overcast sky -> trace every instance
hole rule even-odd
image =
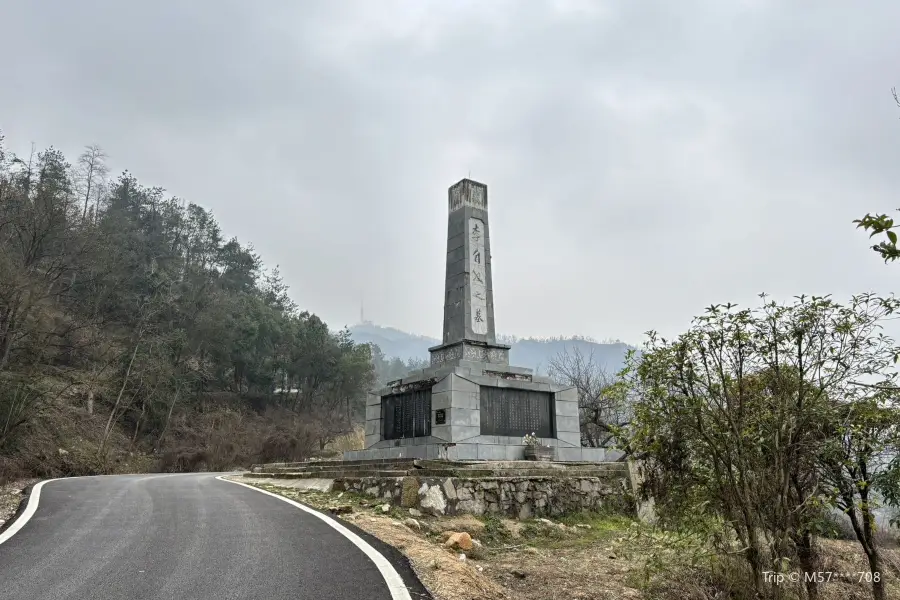
[[[867,250],[867,238],[850,223],[864,213],[900,207],[900,113],[889,92],[900,83],[900,2],[792,1],[407,0],[233,1],[0,1],[2,72],[0,76],[0,125],[12,150],[55,145],[74,159],[84,144],[98,143],[108,152],[113,171],[130,170],[140,180],[213,210],[225,234],[252,243],[268,265],[279,265],[296,301],[337,327],[358,322],[361,294],[369,320],[414,332],[440,337],[448,186],[468,175],[489,187],[497,331],[524,336],[577,334],[639,342],[648,328],[673,335],[712,302],[756,303],[759,291],[777,297],[831,293],[842,299],[861,291],[891,292],[899,274]]]

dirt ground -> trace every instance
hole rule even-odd
[[[307,492],[266,482],[258,486],[316,508],[340,512],[339,517],[397,548],[407,556],[421,580],[437,600],[547,600],[561,598],[584,600],[719,598],[744,598],[743,590],[727,593],[691,581],[690,576],[662,587],[649,585],[644,577],[646,558],[632,552],[625,556],[623,539],[633,522],[625,517],[613,515],[579,515],[558,520],[536,519],[523,522],[497,518],[411,516],[409,511],[392,505],[384,512],[382,502],[349,494],[314,491]],[[858,545],[852,541],[822,540],[823,571],[844,572],[863,572],[868,570]],[[864,582],[835,580],[821,587],[821,600],[871,599],[870,586]],[[889,597],[900,596],[900,551],[885,550]],[[446,548],[444,542],[450,532],[467,532],[473,541],[472,549]]]
[[[628,563],[612,555],[612,551],[601,542],[621,526],[620,519],[605,519],[605,523],[616,523],[616,527],[603,526],[595,528],[587,523],[567,526],[558,523],[535,521],[524,523],[511,520],[481,519],[469,516],[435,518],[426,516],[411,517],[408,511],[393,506],[385,513],[381,503],[344,493],[306,492],[266,483],[259,486],[320,509],[332,507],[351,507],[352,512],[340,514],[340,518],[355,525],[402,551],[409,559],[418,576],[437,600],[546,600],[560,598],[603,600],[641,598],[639,591],[625,584]],[[469,533],[475,544],[471,550],[449,549],[444,546],[446,532]]]

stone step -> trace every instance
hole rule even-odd
[[[417,459],[414,463],[415,467],[426,469],[442,469],[451,468],[456,469],[472,467],[476,468],[480,468],[489,463],[484,462],[464,461],[438,460]]]
[[[258,466],[260,474],[284,475],[295,477],[301,474],[321,478],[350,477],[392,477],[410,475],[425,477],[470,477],[474,478],[496,476],[508,477],[547,476],[603,476],[627,472],[627,464],[622,462],[596,463],[563,463],[528,461],[455,461],[399,459],[360,461],[320,461],[296,463],[284,463]]]
[[[562,469],[551,467],[546,467],[539,464],[528,467],[507,468],[501,467],[482,467],[474,470],[509,474],[509,476],[522,475],[527,475],[533,473],[564,476],[575,473],[582,475],[587,474],[591,474],[604,475],[612,473],[617,474],[627,472],[627,469],[613,467],[599,466],[571,467]],[[452,470],[462,476],[472,469],[461,469],[457,468]]]
[[[269,478],[280,479],[327,479],[350,478],[358,479],[367,478],[401,478],[407,476],[407,471],[401,470],[379,471],[345,471],[304,472],[270,472],[244,473],[245,477]]]
[[[351,471],[371,474],[386,470],[399,470],[405,472],[414,470],[414,467],[403,465],[383,465],[378,468],[357,466],[337,467],[311,468],[305,468],[307,467],[260,469],[264,472],[285,473],[308,473],[312,474],[330,472],[347,472]]]
[[[583,469],[584,468],[607,469],[619,470],[623,469],[627,470],[627,464],[623,462],[566,462],[517,460],[513,461],[470,461],[457,463],[464,466],[475,466],[481,468],[487,467],[491,468],[508,470],[517,469],[529,469],[536,468],[565,470],[575,468]]]
[[[375,469],[401,467],[411,468],[414,464],[414,459],[385,459],[381,460],[351,461],[318,461],[304,462],[282,463],[260,464],[252,465],[251,469],[258,468],[263,471],[286,470],[304,470],[308,469],[315,470],[322,470],[338,468],[342,468],[357,467],[361,469]]]
[[[294,471],[318,471],[351,468],[358,470],[409,467],[425,469],[447,469],[484,468],[510,470],[521,469],[527,470],[536,468],[545,469],[554,469],[562,471],[574,469],[619,470],[627,470],[627,464],[620,462],[596,463],[564,463],[533,461],[473,461],[469,462],[455,461],[400,459],[390,459],[390,462],[382,461],[323,461],[253,465],[267,471],[289,470]]]
[[[410,476],[425,478],[449,478],[472,479],[495,478],[579,478],[606,477],[617,472],[609,470],[593,470],[523,469],[464,469],[456,470],[450,469],[378,470],[364,470],[342,469],[338,470],[309,472],[303,471],[289,471],[245,473],[245,476],[252,477],[284,479],[342,479],[387,478],[400,478]]]
[[[410,458],[390,458],[388,459],[373,459],[346,461],[340,460],[299,461],[295,462],[258,464],[252,466],[267,467],[282,467],[299,466],[322,465],[331,465],[354,466],[359,465],[363,466],[374,465],[399,464],[413,464],[416,459]]]
[[[484,478],[498,477],[511,478],[552,477],[564,478],[573,477],[605,477],[611,474],[618,474],[614,471],[538,469],[512,469],[508,470],[500,469],[482,469],[444,470],[420,469],[409,473],[410,475],[420,477]]]

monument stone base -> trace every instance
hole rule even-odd
[[[595,462],[616,461],[622,456],[621,452],[603,448],[586,448],[581,446],[577,388],[561,386],[544,377],[533,375],[532,370],[499,363],[462,360],[455,357],[452,364],[438,364],[409,373],[405,378],[391,382],[384,388],[369,394],[367,399],[365,433],[365,450],[348,451],[343,454],[344,460],[365,460],[403,458],[460,460],[493,460],[498,461],[525,460],[522,435],[505,435],[498,433],[498,418],[491,423],[489,401],[495,413],[504,393],[527,392],[545,392],[549,400],[549,422],[539,420],[544,430],[538,437],[541,444],[554,447],[554,460],[561,462]],[[382,401],[411,392],[430,397],[430,414],[415,415],[424,427],[415,436],[385,439],[385,411],[390,409]],[[522,415],[512,415],[512,421],[520,420]]]

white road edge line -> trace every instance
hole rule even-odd
[[[388,587],[392,600],[411,600],[411,596],[400,575],[383,555],[355,533],[351,531],[335,520],[326,515],[285,497],[251,485],[228,479],[219,475],[216,479],[243,486],[261,493],[277,498],[318,518],[326,523],[358,547],[377,567]]]
[[[7,529],[0,534],[0,545],[6,542],[25,526],[35,513],[38,507],[41,489],[46,484],[59,479],[44,480],[36,484],[31,490],[25,510],[20,515]]]

